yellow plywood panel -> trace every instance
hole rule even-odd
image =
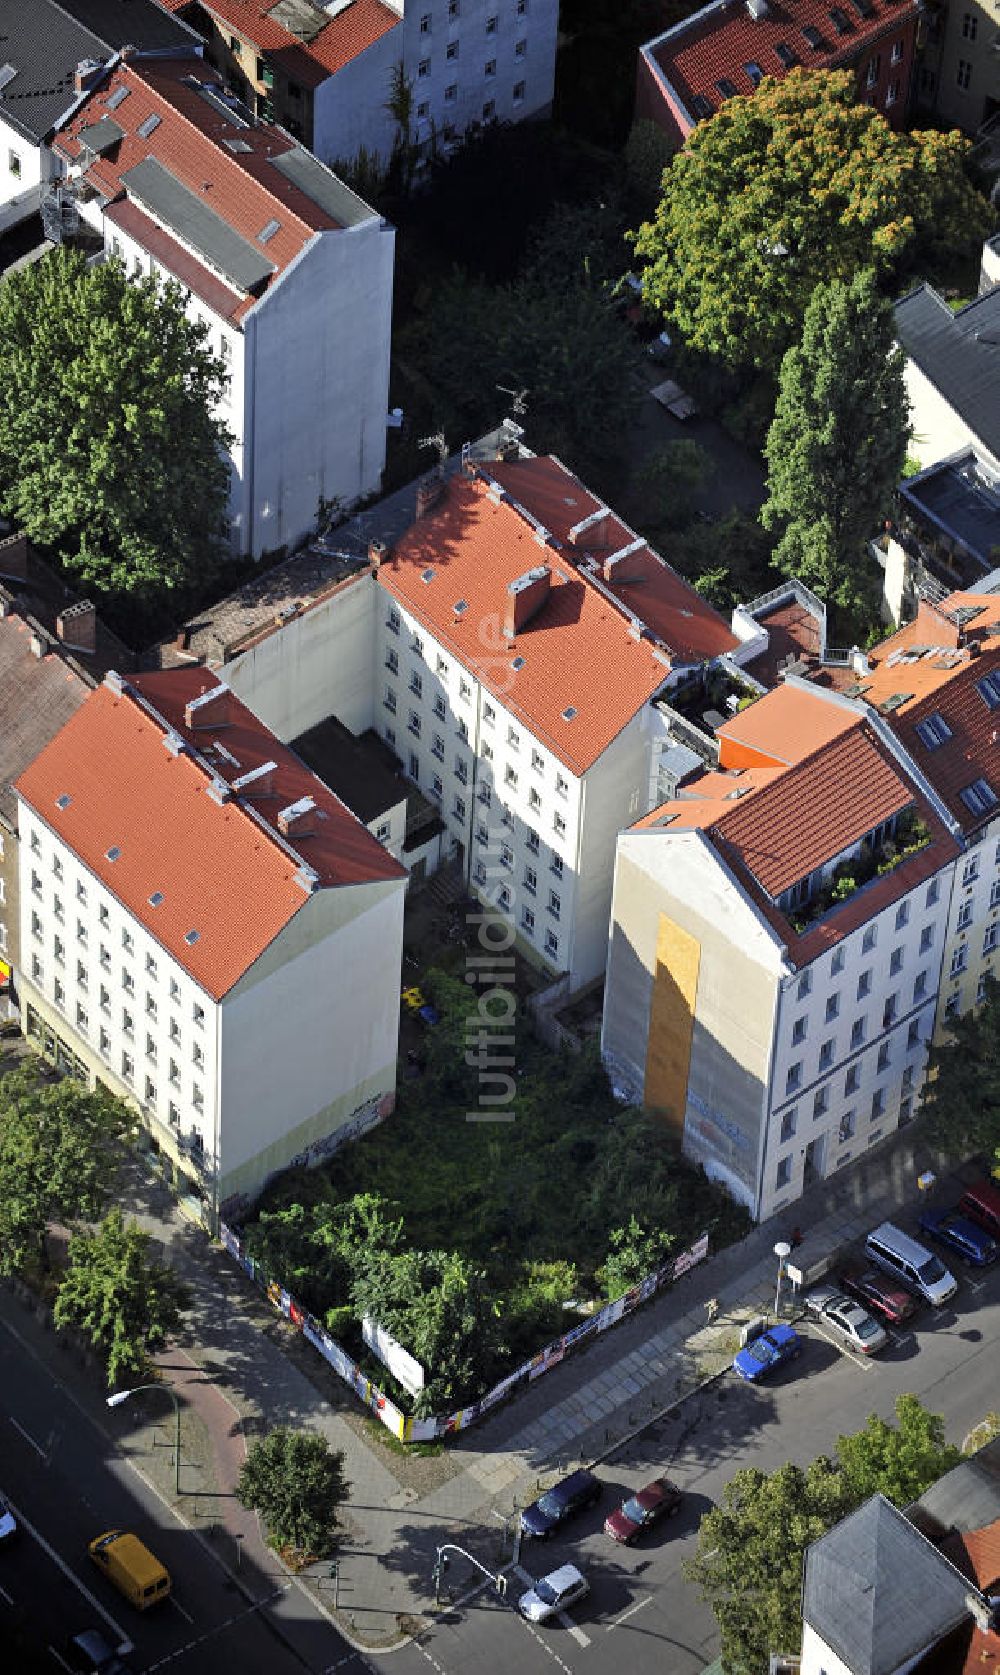
[[[665,914],[660,913],[658,923],[655,969],[650,1009],[645,1074],[645,1104],[664,1112],[673,1126],[680,1130],[684,1121],[701,950],[699,941]]]

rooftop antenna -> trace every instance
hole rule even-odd
[[[518,417],[525,415],[527,411],[527,397],[529,393],[528,388],[516,389],[496,384],[496,390],[509,395],[512,399],[511,409],[513,414]]]

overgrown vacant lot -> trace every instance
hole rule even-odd
[[[512,1121],[470,1122],[466,1113],[479,1111],[479,1070],[466,1062],[468,1016],[477,1001],[462,982],[434,972],[423,985],[441,1012],[441,1022],[427,1031],[422,1075],[401,1080],[399,1107],[390,1120],[317,1170],[291,1170],[269,1189],[244,1232],[270,1277],[279,1279],[341,1339],[360,1352],[357,1321],[364,1312],[378,1319],[427,1367],[428,1379],[420,1410],[472,1399],[578,1317],[565,1304],[616,1296],[707,1229],[715,1246],[742,1235],[748,1224],[744,1214],[681,1156],[676,1142],[661,1122],[615,1104],[596,1058],[554,1053],[535,1039],[525,1018],[513,1021],[516,1094],[510,1106],[491,1108]]]

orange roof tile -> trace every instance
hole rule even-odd
[[[216,1000],[224,996],[310,898],[298,880],[302,862],[315,873],[317,889],[403,878],[404,870],[323,783],[206,669],[191,668],[137,676],[116,692],[113,677],[88,698],[15,784],[19,794],[163,948]],[[281,838],[276,823],[278,813],[306,797],[313,799],[312,831]],[[184,719],[187,703],[217,689],[225,712],[211,723],[207,707],[197,729]],[[269,761],[275,765],[266,796],[252,787],[230,791],[231,783]],[[174,754],[164,742],[171,730],[190,747]],[[208,794],[213,781],[223,800]]]
[[[308,41],[300,40],[273,15],[281,0],[201,0],[202,7],[222,26],[235,32],[280,63],[292,78],[312,88],[340,69],[402,21],[400,16],[380,0],[353,0],[332,18]],[[163,0],[170,11],[179,13],[192,9],[192,0]]]
[[[783,683],[716,728],[721,764],[728,767],[742,751],[784,765],[795,763],[858,724],[859,713],[801,687]]]
[[[628,614],[579,563],[585,553],[561,543],[539,544],[530,517],[484,481],[458,477],[448,480],[441,501],[412,525],[378,572],[379,581],[445,645],[576,774],[584,773],[637,713],[663,687],[676,663],[713,655],[714,647],[733,642],[720,618],[667,568],[662,600],[675,595],[687,610],[690,600],[702,607],[689,618],[676,613],[680,627],[674,639],[703,640],[704,650],[673,657],[650,636],[633,633]],[[502,633],[508,585],[544,563],[552,577],[546,602],[509,643]],[[584,504],[592,497],[560,466],[565,492],[574,491]],[[553,462],[539,459],[537,481],[546,482]],[[532,473],[524,474],[518,500],[525,505]]]

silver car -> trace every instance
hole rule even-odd
[[[865,1355],[871,1355],[882,1349],[889,1341],[888,1334],[868,1312],[855,1301],[828,1283],[814,1288],[805,1296],[805,1307],[854,1349]]]
[[[544,1622],[574,1604],[589,1592],[589,1583],[582,1573],[573,1565],[567,1563],[535,1582],[532,1588],[523,1594],[519,1601],[519,1608],[523,1616],[530,1622]]]

